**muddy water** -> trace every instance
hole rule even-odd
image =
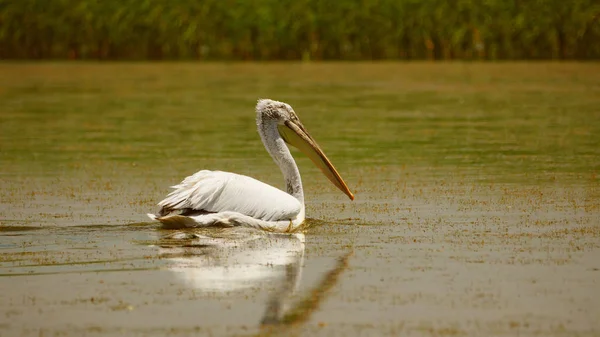
[[[600,84],[597,64],[210,64],[0,64],[0,224],[0,332],[1,336],[54,335],[271,335],[560,336],[595,336],[600,334],[600,186]],[[299,153],[295,153],[307,193],[308,228],[295,235],[268,235],[247,229],[179,231],[162,230],[145,217],[174,183],[202,168],[226,170],[249,175],[281,188],[281,175],[266,154],[255,131],[253,105],[258,96],[288,101],[357,195],[351,203]]]

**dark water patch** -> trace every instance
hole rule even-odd
[[[91,273],[95,274],[102,273],[125,272],[145,271],[156,270],[159,268],[149,267],[143,268],[123,268],[111,269],[107,268],[105,269],[79,270],[52,271],[47,272],[41,271],[32,271],[20,273],[19,272],[11,273],[0,273],[0,277],[8,277],[31,276],[58,275],[79,274]]]
[[[3,224],[0,228],[0,233],[24,232],[40,230],[45,229],[45,227],[41,226],[29,226],[9,225]],[[19,235],[21,233],[15,233],[15,235]]]

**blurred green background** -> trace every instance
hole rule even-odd
[[[600,58],[600,2],[596,0],[422,0],[204,0],[115,0],[93,1],[69,0],[0,0],[0,59],[96,59],[155,60],[159,59],[256,60],[378,60],[387,59],[450,60],[454,59],[497,60],[563,59],[580,60]]]

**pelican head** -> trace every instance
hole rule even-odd
[[[283,102],[276,101],[269,99],[259,99],[257,104],[256,109],[258,115],[257,117],[266,120],[277,120],[279,124],[284,124],[286,120],[294,119],[299,120],[295,112],[292,107],[288,104]]]
[[[287,103],[266,99],[260,99],[256,105],[257,119],[257,123],[259,126],[264,123],[271,122],[277,123],[277,129],[282,139],[288,144],[297,148],[313,161],[313,162],[335,186],[348,196],[352,200],[354,200],[354,196],[338,172],[316,142],[310,135],[291,106]]]

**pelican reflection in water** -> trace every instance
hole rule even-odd
[[[211,230],[188,232],[180,232],[170,233],[160,239],[159,244],[159,255],[170,260],[169,269],[177,273],[190,287],[212,292],[225,292],[241,290],[254,287],[256,282],[280,278],[282,266],[297,266],[298,272],[303,259],[305,246],[304,234],[300,233],[285,234],[281,233],[268,233],[250,228],[240,227],[236,229]],[[293,278],[299,278],[298,274]]]
[[[167,268],[188,287],[201,291],[209,298],[215,298],[215,294],[227,301],[244,301],[249,293],[255,294],[261,289],[269,292],[260,320],[261,325],[288,325],[306,320],[315,310],[326,294],[337,282],[339,276],[347,267],[348,251],[332,269],[326,271],[312,290],[308,290],[304,299],[293,300],[300,285],[305,251],[305,241],[304,234],[298,233],[287,234],[281,233],[270,233],[247,227],[219,229],[196,229],[192,232],[180,232],[170,233],[158,239],[159,254],[163,260],[168,261]],[[200,300],[199,305],[206,306],[206,302]]]
[[[263,310],[261,324],[278,324],[285,313],[289,302],[299,286],[305,249],[304,234],[298,233],[287,234],[279,233],[270,233],[250,228],[239,227],[235,229],[227,229],[202,233],[176,232],[161,238],[159,242],[159,254],[162,259],[169,261],[167,268],[189,287],[210,294],[218,293],[229,298],[239,299],[240,294],[256,293],[257,289],[269,290],[270,295]]]
[[[305,221],[305,208],[303,188],[299,170],[286,144],[295,146],[311,159],[332,183],[352,200],[354,196],[338,172],[316,142],[309,134],[290,105],[269,99],[260,99],[256,106],[258,132],[265,147],[283,174],[287,193],[250,177],[227,172],[202,170],[184,179],[179,185],[173,186],[174,190],[158,204],[161,208],[158,215],[148,214],[150,218],[160,221],[167,228],[218,226],[246,226],[276,232],[292,232]]]

